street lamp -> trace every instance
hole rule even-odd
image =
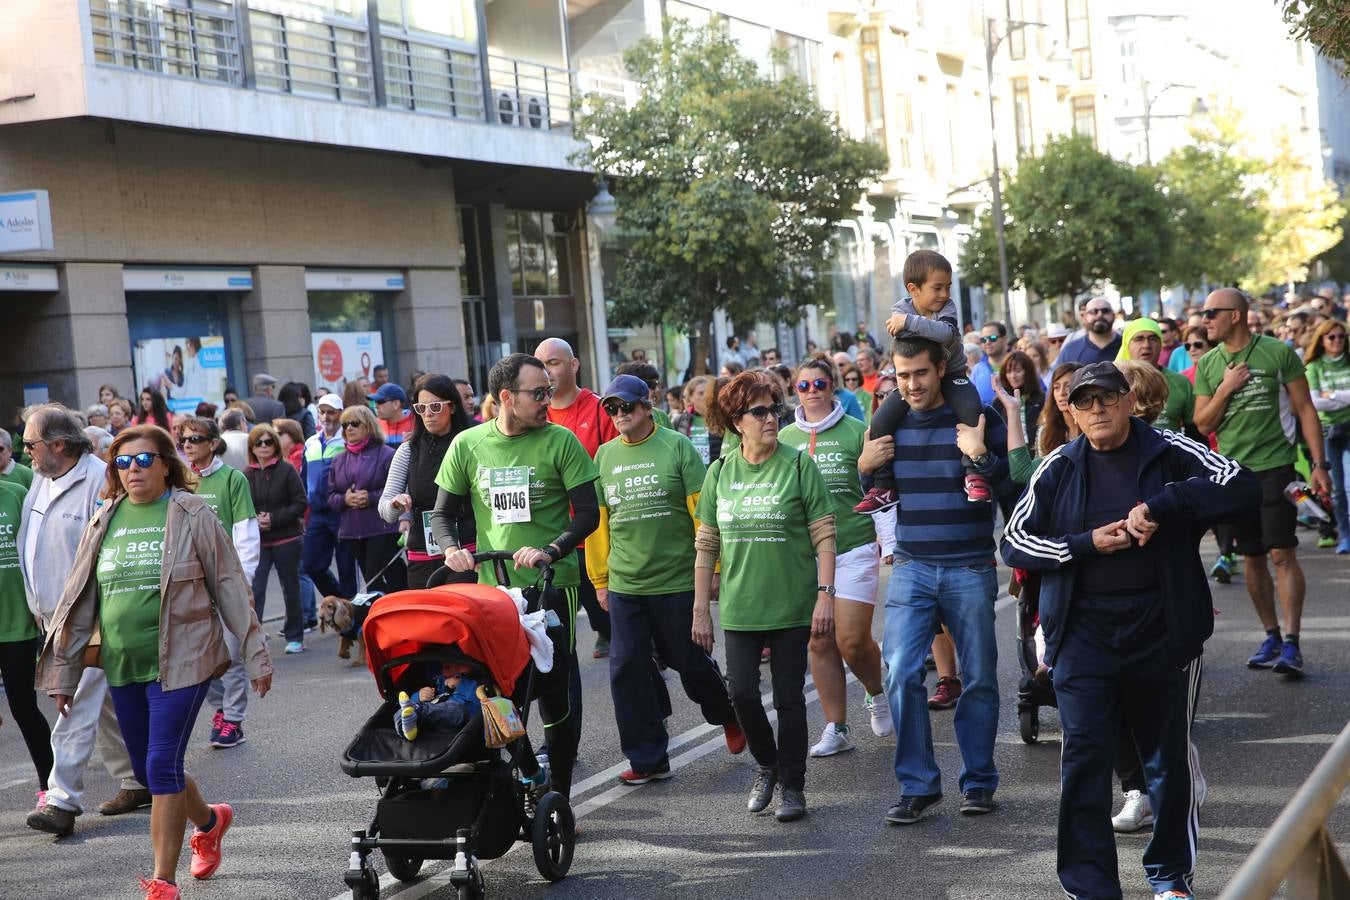
[[[1151,96],[1149,94],[1149,84],[1147,80],[1141,80],[1140,86],[1143,103],[1143,116],[1127,117],[1122,118],[1143,118],[1144,141],[1146,165],[1152,166],[1151,149],[1151,123],[1154,118],[1188,118],[1198,110],[1203,110],[1203,103],[1197,98],[1191,114],[1171,114],[1159,116],[1153,116],[1152,111],[1153,106],[1163,94],[1172,89],[1196,90],[1195,86],[1176,83],[1168,83]]]
[[[996,131],[996,119],[993,95],[993,61],[999,45],[1008,32],[1001,35],[995,33],[995,22],[1002,22],[1010,28],[1037,27],[1049,27],[1046,23],[994,18],[987,17],[985,23],[987,94],[988,98],[991,133],[992,169],[991,179],[993,212],[999,261],[1000,278],[1005,308],[1006,325],[1011,332],[1013,324],[1006,245],[1004,217],[1001,198],[1001,178],[999,168]]]

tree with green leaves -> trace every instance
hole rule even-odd
[[[1344,65],[1350,65],[1350,0],[1278,0],[1292,36],[1312,43],[1325,56]]]
[[[1067,136],[1049,140],[1041,154],[1023,158],[1003,191],[1007,254],[1011,281],[1046,297],[1077,294],[1106,279],[1128,294],[1158,284],[1172,252],[1174,233],[1167,204],[1149,176],[1096,150],[1091,141],[1084,136]],[[968,279],[976,283],[999,284],[996,234],[988,213],[977,219],[964,268]]]
[[[591,95],[579,106],[577,127],[590,141],[574,160],[615,181],[616,225],[624,246],[609,296],[611,321],[626,326],[663,322],[699,336],[698,372],[708,357],[712,316],[719,308],[737,322],[798,320],[805,305],[824,301],[837,224],[851,214],[866,185],[883,171],[887,161],[881,148],[849,138],[817,102],[810,87],[791,77],[776,82],[742,54],[725,31],[668,20],[662,39],[644,39],[623,55],[628,72],[642,87],[638,101],[629,108],[620,100]]]
[[[1307,277],[1311,261],[1337,245],[1343,237],[1339,222],[1346,214],[1346,206],[1340,201],[1335,184],[1324,177],[1320,169],[1311,169],[1306,159],[1295,153],[1288,135],[1283,135],[1280,140],[1275,156],[1262,166],[1259,177],[1265,195],[1267,212],[1255,267],[1242,284],[1249,291],[1260,292],[1275,284],[1288,285],[1303,281]]]

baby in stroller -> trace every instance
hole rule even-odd
[[[394,731],[410,741],[416,740],[421,728],[456,732],[467,723],[480,706],[477,694],[478,682],[471,677],[473,669],[468,665],[444,662],[434,685],[421,688],[415,698],[410,698],[407,692],[399,692],[399,707],[394,716]]]

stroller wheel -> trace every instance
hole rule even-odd
[[[379,900],[380,894],[379,878],[374,869],[368,866],[362,870],[360,883],[353,887],[352,894],[353,900]]]
[[[388,872],[401,882],[412,882],[417,880],[423,863],[422,858],[398,856],[385,853],[385,861]]]
[[[1037,708],[1033,707],[1028,709],[1024,709],[1019,712],[1020,733],[1023,741],[1029,745],[1037,743],[1039,732],[1039,716]]]
[[[551,882],[561,880],[569,871],[573,855],[575,834],[573,812],[567,800],[559,793],[551,791],[540,799],[532,830],[532,844],[536,866],[542,877]]]

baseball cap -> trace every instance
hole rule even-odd
[[[368,396],[378,404],[391,400],[397,400],[401,403],[407,404],[407,396],[400,386],[392,382],[386,382],[376,391]]]
[[[337,395],[329,392],[318,399],[317,406],[322,407],[326,406],[340,412],[344,409],[342,399]]]
[[[1126,392],[1131,388],[1123,375],[1111,361],[1104,361],[1087,365],[1075,371],[1070,384],[1069,397],[1071,401],[1081,389],[1098,388],[1105,391]]]
[[[649,389],[647,383],[637,376],[624,374],[615,377],[602,396],[602,402],[611,398],[615,398],[625,402],[636,402],[649,400]]]

